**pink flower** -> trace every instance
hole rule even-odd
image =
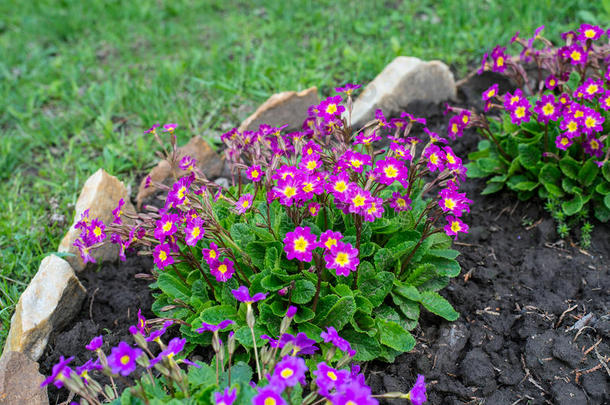
[[[437,145],[431,144],[424,151],[424,156],[427,160],[427,166],[430,171],[433,172],[437,170],[441,173],[445,167],[445,154]]]
[[[349,276],[350,271],[356,271],[359,263],[359,257],[358,259],[359,252],[350,244],[342,242],[337,242],[324,257],[326,261],[326,267],[329,269],[335,269],[337,275]]]
[[[164,130],[164,132],[168,132],[173,133],[178,126],[178,124],[174,123],[169,123],[171,124],[166,124],[163,126]]]
[[[177,232],[177,224],[181,218],[176,214],[164,214],[161,219],[156,221],[156,227],[154,233],[155,238],[161,242],[165,241],[165,238],[172,235]]]
[[[203,226],[204,221],[201,218],[197,217],[188,221],[184,231],[185,233],[185,241],[187,245],[191,246],[195,246],[198,241],[202,239],[205,233]]]
[[[319,246],[329,251],[332,247],[337,245],[337,243],[344,237],[340,232],[336,232],[331,230],[327,230],[321,234],[320,239]]]
[[[498,83],[494,84],[485,91],[482,95],[482,100],[486,101],[498,95]]]
[[[377,218],[381,218],[384,212],[383,203],[383,199],[376,197],[372,197],[368,207],[363,213],[365,221],[374,222]]]
[[[263,178],[264,176],[264,172],[259,165],[255,165],[250,167],[246,170],[246,172],[247,178],[256,183],[256,182],[260,182]]]
[[[253,195],[248,193],[241,196],[238,200],[235,205],[235,208],[238,214],[242,215],[243,214],[252,206],[253,199]]]
[[[320,208],[320,204],[315,202],[312,202],[308,204],[307,208],[307,212],[308,212],[310,216],[315,217],[318,215]]]
[[[226,258],[221,261],[215,260],[210,264],[210,268],[211,274],[215,277],[218,282],[225,282],[229,280],[235,272],[234,267],[234,263],[230,259]]]
[[[573,140],[568,135],[564,134],[561,134],[556,137],[555,144],[558,149],[566,151],[573,143]]]
[[[469,228],[467,224],[463,223],[460,219],[453,216],[447,216],[447,220],[448,224],[444,228],[446,234],[450,236],[455,236],[456,240],[459,232],[466,233],[468,232]]]
[[[309,227],[298,227],[293,231],[287,233],[283,241],[284,243],[284,249],[289,260],[295,259],[305,262],[310,262],[312,259],[312,252],[317,247],[316,236],[312,234]]]
[[[125,202],[123,198],[122,197],[119,201],[117,206],[112,212],[114,218],[112,223],[115,224],[122,225],[122,222],[121,217],[123,213],[122,210],[123,205],[124,207]]]
[[[194,170],[194,168],[197,162],[195,159],[188,155],[183,157],[179,163],[179,168],[184,171],[190,171]]]
[[[558,83],[557,80],[557,79],[554,75],[550,75],[546,78],[545,82],[545,86],[550,90],[552,90],[556,88]]]
[[[518,125],[525,122],[529,122],[531,114],[530,107],[531,107],[528,100],[524,98],[517,104],[515,106],[511,113],[511,123]]]
[[[563,48],[561,53],[564,58],[568,59],[571,64],[575,66],[580,65],[585,65],[587,61],[587,56],[588,56],[587,52],[581,46],[577,44],[572,44],[571,46],[567,46]]]
[[[556,121],[559,117],[560,112],[560,108],[555,101],[555,97],[551,94],[546,95],[542,95],[536,103],[534,110],[538,115],[538,121],[545,124],[551,121]]]
[[[579,29],[580,34],[578,38],[580,41],[585,42],[588,40],[594,41],[599,39],[604,33],[604,30],[598,26],[594,26],[589,24],[582,24]]]
[[[345,111],[345,107],[341,106],[340,104],[342,100],[340,96],[333,96],[323,100],[318,107],[320,117],[327,121],[334,119],[336,117],[340,117],[343,112]]]
[[[411,209],[411,201],[408,196],[404,196],[397,192],[394,192],[391,199],[389,201],[390,207],[394,209],[396,213],[397,212],[405,211]]]
[[[169,265],[173,264],[175,259],[171,256],[171,252],[170,245],[162,243],[158,245],[154,248],[153,255],[154,261],[157,266],[162,270]]]
[[[466,198],[464,193],[458,193],[456,189],[451,188],[442,189],[439,193],[440,198],[439,205],[443,212],[451,212],[454,216],[459,217],[465,212],[469,212],[469,205],[472,201]]]
[[[349,206],[347,210],[351,213],[361,214],[365,211],[370,207],[371,197],[370,192],[361,188],[355,183],[350,183],[346,196],[345,201]]]
[[[211,262],[218,260],[219,256],[218,246],[213,242],[211,242],[209,248],[206,248],[202,249],[202,254],[209,266]]]
[[[339,93],[343,92],[344,93],[349,96],[351,95],[353,91],[358,89],[362,86],[360,85],[359,85],[347,83],[345,86],[335,88],[335,91]]]
[[[358,173],[362,173],[365,166],[371,166],[371,156],[348,150],[343,155],[340,160],[340,162],[348,167]]]
[[[396,180],[400,180],[408,176],[408,171],[404,163],[392,157],[388,157],[375,163],[375,173],[378,177],[377,176],[378,180],[381,184],[390,185]]]

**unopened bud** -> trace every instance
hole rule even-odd
[[[134,340],[139,347],[146,350],[148,346],[145,338],[142,334],[138,333],[137,333],[133,335]]]
[[[228,352],[230,356],[234,353],[235,349],[235,340],[236,342],[235,335],[235,334],[232,330],[229,334],[228,339]]]
[[[246,318],[248,327],[251,329],[253,329],[254,328],[255,320],[254,312],[250,303],[248,303],[247,306],[247,313]]]

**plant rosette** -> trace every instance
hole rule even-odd
[[[484,56],[479,73],[489,70],[508,76],[519,87],[512,93],[500,94],[496,83],[484,92],[482,98],[485,103],[485,111],[481,114],[456,108],[447,108],[456,114],[450,120],[448,131],[451,138],[462,135],[465,128],[477,128],[484,139],[479,142],[477,151],[469,154],[468,176],[487,178],[487,186],[482,193],[491,194],[507,188],[516,192],[521,201],[536,196],[547,201],[546,208],[557,222],[559,236],[567,237],[571,227],[581,224],[580,237],[583,246],[588,247],[592,225],[588,221],[592,213],[598,221],[605,222],[610,218],[610,150],[608,136],[608,120],[610,108],[610,68],[607,56],[610,51],[606,31],[597,26],[582,24],[578,30],[561,34],[566,45],[557,47],[540,35],[543,27],[538,28],[532,38],[524,39],[517,33],[510,42],[522,47],[519,57],[506,54],[506,48],[498,46],[491,53]],[[533,79],[525,72],[528,67],[536,67]]]
[[[151,287],[159,290],[152,310],[160,316],[181,323],[181,332],[190,344],[213,345],[212,336],[198,332],[202,324],[215,324],[227,318],[236,321],[230,328],[240,343],[249,348],[262,343],[259,335],[278,336],[283,316],[290,305],[297,308],[291,333],[303,333],[318,341],[323,330],[332,326],[354,345],[357,361],[380,359],[389,361],[414,347],[415,340],[409,331],[416,327],[422,307],[450,321],[459,315],[438,292],[460,273],[456,250],[451,249],[452,237],[469,230],[462,218],[471,201],[458,189],[465,176],[466,169],[441,136],[425,128],[425,120],[403,112],[401,118],[387,120],[381,111],[361,129],[355,132],[342,114],[351,115],[353,86],[336,89],[347,97],[336,95],[312,106],[300,132],[284,133],[283,129],[262,125],[258,131],[241,133],[234,129],[222,136],[232,175],[232,187],[224,188],[206,178],[188,156],[177,162],[174,129],[169,130],[172,149],[166,155],[169,162],[189,172],[170,187],[151,183],[167,194],[163,208],[148,207],[145,213],[125,213],[131,224],[98,224],[100,232],[91,231],[94,222],[85,215],[79,224],[83,237],[77,242],[87,260],[89,250],[104,242],[106,231],[121,250],[138,246],[142,254],[152,254],[158,269]],[[426,141],[410,134],[417,125],[426,133]],[[155,126],[149,131],[163,147]],[[257,324],[251,328],[256,312]],[[243,291],[238,297],[232,290]]]

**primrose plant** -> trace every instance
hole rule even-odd
[[[121,251],[137,245],[152,253],[158,269],[153,287],[159,289],[153,309],[158,315],[180,321],[182,333],[190,343],[211,344],[211,337],[197,333],[199,325],[232,318],[237,341],[254,349],[253,335],[277,336],[287,307],[295,305],[294,330],[318,340],[324,328],[333,327],[357,348],[357,360],[384,359],[390,361],[398,354],[411,350],[416,342],[409,331],[416,327],[421,307],[452,321],[459,316],[438,291],[460,272],[456,251],[451,249],[452,238],[469,229],[461,219],[471,203],[459,189],[466,170],[445,140],[425,127],[425,120],[403,112],[400,118],[387,120],[379,109],[373,119],[356,132],[349,124],[353,91],[360,86],[348,85],[337,90],[340,94],[311,107],[300,132],[283,133],[283,129],[262,125],[257,132],[232,130],[222,136],[232,175],[232,186],[226,189],[207,179],[190,157],[177,158],[174,126],[166,126],[172,148],[166,159],[187,173],[170,187],[151,183],[166,194],[163,208],[147,207],[147,213],[125,213],[125,222],[121,218],[121,205],[115,210],[116,220],[107,229],[84,216],[80,224],[83,236],[77,243],[87,260],[92,260],[89,250],[102,243],[107,230]],[[231,291],[240,288],[266,296],[258,306],[260,321],[253,332],[247,325],[250,304],[238,301]],[[419,128],[425,139],[412,135],[413,128]],[[163,145],[155,127],[148,131]]]
[[[203,323],[197,332],[211,334],[215,356],[211,364],[190,361],[184,357],[186,338],[174,337],[165,345],[163,337],[173,321],[165,321],[159,329],[150,329],[150,323],[138,311],[138,324],[129,328],[136,345],[121,341],[107,356],[102,350],[103,336],[96,337],[85,347],[97,355],[73,370],[70,365],[74,358],[61,358],[42,385],[54,384],[58,388],[67,388],[80,399],[80,404],[157,404],[168,403],[232,405],[283,405],[288,404],[311,405],[323,402],[337,404],[377,405],[379,398],[408,399],[414,405],[420,405],[427,401],[425,378],[420,374],[409,393],[393,392],[373,396],[359,367],[351,362],[355,352],[332,326],[319,335],[324,341],[318,344],[301,332],[295,335],[287,333],[297,309],[291,305],[282,320],[280,334],[277,340],[264,336],[267,340],[260,349],[254,371],[244,362],[233,363],[237,343],[235,333],[226,329],[235,324],[234,320],[226,319],[216,324]],[[244,289],[232,291],[235,295],[245,300],[256,301]],[[128,385],[120,394],[115,383],[118,378]],[[110,383],[102,386],[96,377],[104,374]],[[250,315],[250,326],[255,326],[255,318]],[[182,365],[188,366],[188,370],[182,369]]]
[[[479,73],[489,70],[508,76],[518,87],[512,92],[500,94],[496,83],[483,93],[482,97],[486,104],[483,114],[451,108],[457,114],[450,119],[449,137],[461,136],[465,128],[474,127],[487,139],[480,141],[478,150],[469,155],[468,176],[489,178],[483,194],[495,193],[506,187],[517,192],[519,199],[526,200],[535,195],[548,201],[546,207],[557,221],[559,236],[566,237],[573,226],[580,225],[581,244],[589,246],[592,225],[589,221],[591,214],[601,222],[610,220],[610,150],[608,136],[608,119],[610,108],[610,77],[608,32],[597,26],[582,24],[577,32],[572,31],[562,34],[565,45],[557,47],[540,35],[543,27],[538,28],[532,38],[522,39],[517,32],[510,42],[522,49],[519,57],[507,54],[505,47],[496,46],[490,55],[485,54]]]

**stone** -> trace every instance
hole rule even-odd
[[[80,230],[73,227],[79,221],[83,212],[89,208],[89,218],[99,218],[107,225],[111,223],[114,217],[112,213],[121,198],[125,201],[123,212],[136,212],[130,201],[129,194],[123,183],[100,168],[91,176],[87,180],[76,203],[74,221],[58,247],[58,251],[70,253],[75,256],[65,257],[75,271],[82,271],[85,266],[78,249],[73,244],[80,234]],[[116,261],[118,257],[118,245],[107,243],[101,247],[91,250],[91,255],[99,262],[107,262]]]
[[[47,388],[40,386],[45,378],[39,371],[38,364],[20,352],[11,351],[4,354],[0,359],[0,404],[14,404],[45,405],[49,404],[47,393]]]
[[[256,131],[261,124],[266,124],[279,127],[279,126],[288,125],[287,129],[301,129],[303,123],[307,116],[307,112],[309,107],[314,104],[318,104],[319,100],[316,87],[312,87],[297,93],[293,91],[277,93],[272,96],[256,110],[253,114],[243,121],[239,127],[239,131]]]
[[[386,117],[394,116],[398,113],[406,110],[413,103],[438,103],[443,101],[456,99],[457,93],[454,77],[448,66],[437,60],[427,62],[414,57],[398,56],[370,83],[366,87],[354,102],[352,117],[352,126],[357,128],[372,120],[377,109],[382,109]]]
[[[197,161],[198,167],[210,180],[221,175],[224,165],[224,161],[208,143],[200,136],[195,136],[184,146],[177,148],[178,162],[183,157],[187,155],[193,158]],[[153,168],[149,174],[152,183],[163,183],[169,178],[179,178],[187,174],[177,167],[172,170],[171,164],[166,160],[162,160]],[[136,200],[138,210],[140,209],[144,200],[157,192],[157,189],[153,186],[146,188],[146,178],[143,178],[140,184]]]
[[[74,271],[67,261],[55,255],[49,255],[42,260],[38,271],[18,301],[15,312],[11,320],[11,324],[4,350],[5,354],[12,351],[22,352],[34,361],[38,360],[44,351],[51,333],[67,325],[80,310],[86,291],[76,276]]]

